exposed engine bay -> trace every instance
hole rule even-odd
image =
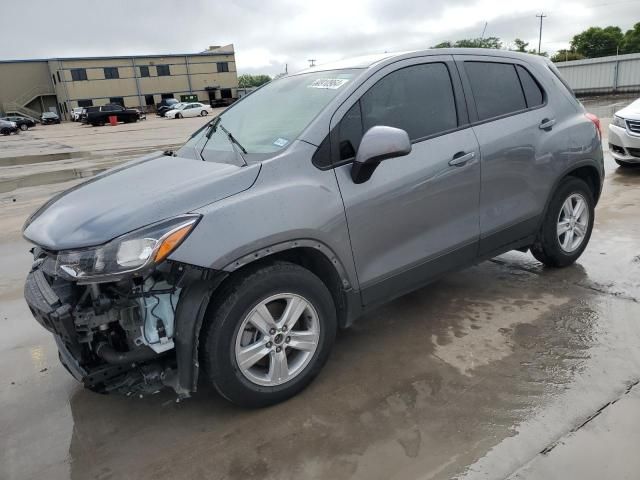
[[[210,271],[171,262],[164,262],[142,276],[126,276],[110,282],[86,283],[69,278],[57,264],[55,255],[35,247],[33,265],[25,286],[25,297],[35,318],[47,329],[53,333],[59,348],[61,361],[74,377],[91,389],[102,393],[143,394],[153,393],[165,386],[172,386],[181,397],[187,397],[195,388],[195,381],[180,382],[178,375],[178,362],[176,352],[176,314],[182,291],[189,282],[205,281],[210,275]],[[197,355],[187,352],[194,362],[183,362],[182,368],[194,368],[197,379]],[[191,350],[197,337],[184,339]]]

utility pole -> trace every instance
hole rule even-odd
[[[488,23],[489,22],[485,22],[485,24],[481,35],[481,39],[484,39],[484,37]]]
[[[540,55],[541,51],[541,43],[542,31],[542,27],[543,19],[547,17],[542,11],[540,15],[536,15],[537,18],[540,18],[539,34],[539,38],[538,55]]]
[[[316,59],[308,59],[309,65],[309,67],[314,67],[315,65]]]

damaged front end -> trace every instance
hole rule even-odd
[[[197,353],[198,334],[211,293],[222,276],[213,271],[165,260],[167,256],[178,246],[197,222],[197,217],[183,217],[124,236],[101,247],[76,251],[54,252],[37,247],[33,249],[34,263],[25,283],[25,298],[34,316],[43,327],[52,332],[58,345],[60,360],[73,376],[88,388],[102,393],[145,394],[153,393],[165,386],[173,387],[181,399],[196,390],[198,368]]]

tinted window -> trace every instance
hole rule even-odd
[[[217,62],[217,71],[220,72],[229,72],[229,69],[228,62]]]
[[[87,78],[86,69],[72,69],[71,72],[72,80],[75,81],[80,81],[87,80]]]
[[[107,67],[105,68],[104,69],[104,73],[105,79],[115,79],[119,78],[119,74],[118,69],[117,67]]]
[[[340,161],[354,157],[363,135],[363,130],[360,106],[360,102],[356,102],[345,115],[338,126],[338,142],[340,157]]]
[[[517,70],[525,96],[527,107],[532,108],[543,104],[544,100],[543,92],[538,84],[531,74],[523,67],[519,65],[516,65]]]
[[[81,107],[89,107],[93,105],[93,103],[91,99],[86,99],[82,100],[78,100],[78,106]]]
[[[408,67],[391,73],[376,83],[361,99],[361,109],[364,131],[376,125],[385,125],[404,129],[412,140],[421,138],[456,128],[458,123],[453,89],[447,66],[443,63],[432,63]]]
[[[476,104],[479,120],[483,120],[507,114],[526,109],[525,98],[514,65],[512,64],[481,62],[465,62],[465,69],[471,85]]]
[[[170,69],[169,65],[157,65],[156,70],[157,68],[157,75],[160,76],[169,76],[170,74]]]
[[[140,66],[140,76],[143,77],[149,77],[150,75],[148,66]]]

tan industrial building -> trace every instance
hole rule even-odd
[[[6,114],[15,113],[37,117],[44,111],[55,111],[64,119],[70,119],[69,114],[74,107],[96,106],[111,103],[116,103],[149,111],[164,98],[175,98],[179,100],[196,100],[204,103],[221,104],[229,103],[237,97],[238,82],[233,44],[225,46],[214,46],[201,53],[160,55],[68,58],[0,61],[0,111]]]

